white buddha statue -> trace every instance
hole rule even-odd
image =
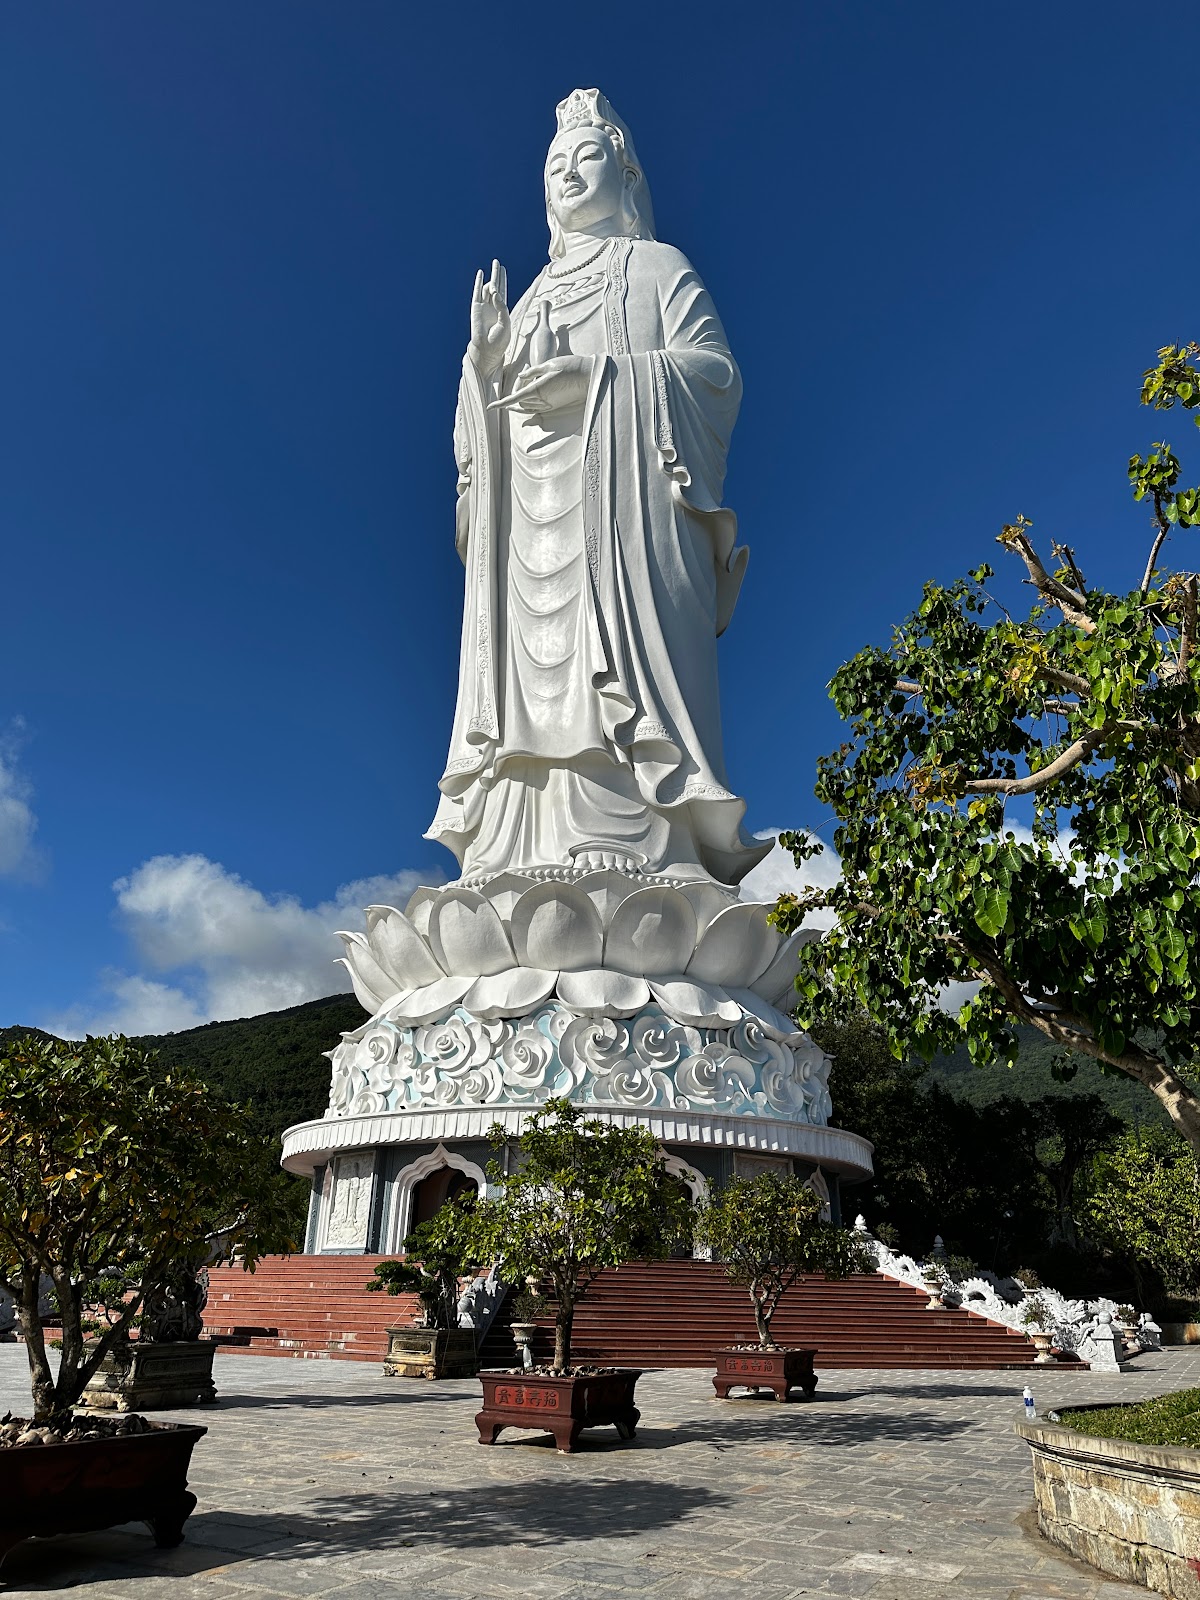
[[[572,868],[735,882],[770,848],[743,830],[744,802],[727,786],[722,747],[715,641],[732,614],[749,551],[736,545],[736,517],[721,502],[727,450],[742,394],[740,377],[712,301],[690,263],[675,247],[656,241],[648,187],[627,128],[598,90],[577,90],[557,107],[558,129],[544,165],[550,259],[510,313],[503,268],[477,275],[455,427],[459,483],[456,541],[467,571],[458,700],[439,808],[428,835],[453,850],[469,883],[512,869]]]

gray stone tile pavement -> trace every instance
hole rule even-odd
[[[612,1600],[623,1594],[653,1600],[794,1600],[797,1596],[838,1595],[865,1600],[1145,1600],[1147,1590],[1111,1583],[1057,1553],[1035,1536],[1028,1448],[1010,1432],[1028,1374],[1021,1372],[826,1371],[812,1405],[713,1399],[709,1375],[698,1370],[647,1374],[637,1388],[643,1418],[637,1441],[623,1444],[607,1429],[584,1435],[578,1455],[561,1457],[547,1437],[506,1433],[492,1449],[476,1443],[477,1383],[392,1381],[367,1364],[223,1356],[217,1362],[218,1406],[169,1415],[209,1426],[194,1455],[191,1485],[200,1499],[180,1549],[159,1552],[139,1526],[22,1545],[8,1558],[0,1594],[75,1589],[86,1600],[272,1600],[461,1600],[477,1596]],[[1200,1349],[1145,1356],[1121,1378],[1057,1368],[1032,1375],[1039,1407],[1144,1396],[1200,1383]],[[28,1409],[24,1349],[0,1345],[0,1409]]]

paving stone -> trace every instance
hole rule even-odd
[[[222,1355],[216,1368],[220,1405],[174,1415],[209,1427],[193,1458],[192,1486],[200,1501],[179,1551],[159,1551],[139,1526],[18,1547],[4,1568],[8,1592],[73,1590],[84,1600],[274,1600],[401,1600],[526,1596],[548,1600],[612,1600],[618,1595],[684,1600],[842,1595],[852,1600],[960,1600],[1144,1600],[1145,1591],[1110,1582],[1053,1551],[1026,1531],[1033,1494],[1028,1449],[1011,1431],[1028,1373],[824,1372],[819,1398],[805,1408],[716,1402],[704,1371],[650,1373],[638,1385],[644,1424],[632,1446],[599,1429],[579,1455],[562,1457],[547,1438],[522,1434],[481,1449],[471,1424],[479,1388],[469,1381],[406,1385],[365,1364],[292,1362]],[[1061,1368],[1033,1375],[1039,1408],[1138,1397],[1200,1382],[1200,1349],[1144,1357],[1119,1380]],[[28,1410],[27,1371],[20,1346],[0,1346],[0,1409]]]

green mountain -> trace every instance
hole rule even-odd
[[[342,1033],[360,1027],[367,1017],[354,996],[339,994],[255,1017],[217,1022],[162,1036],[143,1036],[138,1042],[157,1051],[166,1065],[188,1064],[225,1098],[252,1104],[265,1136],[276,1140],[287,1126],[322,1116],[328,1102],[330,1066],[323,1053],[336,1047]],[[0,1049],[7,1039],[41,1030],[17,1027],[0,1029]]]
[[[324,1052],[334,1049],[342,1033],[360,1027],[366,1016],[353,995],[339,994],[246,1019],[215,1022],[173,1034],[143,1037],[139,1042],[158,1051],[165,1064],[190,1064],[224,1097],[253,1104],[265,1135],[276,1139],[287,1126],[323,1115],[327,1102],[330,1070]],[[1057,1049],[1034,1029],[1020,1029],[1020,1053],[1013,1067],[976,1068],[964,1051],[936,1060],[923,1081],[939,1083],[961,1101],[980,1109],[1004,1097],[1031,1102],[1047,1094],[1096,1094],[1121,1119],[1133,1125],[1166,1124],[1165,1113],[1148,1091],[1124,1076],[1106,1075],[1087,1057],[1074,1057],[1077,1073],[1068,1083],[1058,1083],[1049,1070]],[[6,1038],[40,1030],[0,1028],[0,1048]]]
[[[1092,1058],[1074,1054],[1069,1058],[1076,1072],[1064,1083],[1053,1078],[1052,1064],[1063,1052],[1035,1028],[1018,1027],[1019,1053],[1011,1069],[1000,1064],[980,1068],[971,1063],[965,1047],[948,1057],[937,1057],[922,1081],[940,1084],[957,1098],[979,1110],[1005,1097],[1031,1103],[1048,1094],[1067,1096],[1096,1094],[1111,1112],[1131,1126],[1170,1126],[1165,1110],[1151,1092],[1122,1073],[1105,1073]]]

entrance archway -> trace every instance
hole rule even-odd
[[[465,1192],[477,1193],[477,1185],[468,1175],[448,1165],[420,1180],[411,1190],[409,1231],[430,1220],[446,1204]]]
[[[436,1149],[413,1162],[399,1174],[382,1247],[385,1253],[399,1252],[404,1239],[418,1223],[432,1217],[446,1200],[472,1187],[481,1197],[486,1191],[486,1175],[481,1167],[439,1144]]]

